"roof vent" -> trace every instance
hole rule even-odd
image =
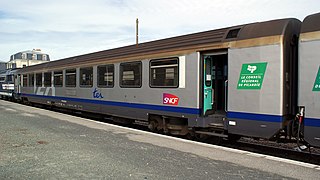
[[[239,32],[241,28],[239,28],[235,29],[229,30],[228,35],[227,33],[226,39],[237,38]]]

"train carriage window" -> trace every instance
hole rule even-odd
[[[51,83],[52,85],[51,80],[52,73],[51,72],[47,72],[45,73],[44,74],[44,86],[47,87],[51,87]]]
[[[101,87],[110,88],[114,87],[114,65],[106,65],[102,66],[98,66],[98,75],[98,87]]]
[[[129,63],[121,63],[120,66],[120,87],[125,88],[134,88],[141,87],[142,85],[142,73],[141,71],[142,67],[142,63],[140,62],[131,62]]]
[[[37,60],[43,60],[42,57],[43,57],[42,54],[37,54],[35,55]]]
[[[27,74],[24,74],[23,77],[23,84],[22,85],[23,87],[27,87],[28,85],[28,78]]]
[[[33,87],[34,85],[34,74],[29,74],[29,87]]]
[[[33,55],[29,53],[27,53],[27,58],[28,60],[32,60]]]
[[[41,87],[42,85],[42,73],[36,73],[36,85],[37,87]]]
[[[93,85],[93,67],[87,67],[85,68],[80,68],[80,86],[83,87],[92,87]]]
[[[150,60],[150,87],[159,87],[163,88],[166,87],[171,88],[178,87],[179,78],[178,77],[179,71],[178,73],[179,68],[178,65],[178,60],[179,59],[175,58],[173,60],[172,58],[168,59]]]
[[[76,69],[68,69],[70,70],[66,70],[66,76],[65,74],[66,83],[66,87],[76,87]]]
[[[54,71],[54,86],[57,87],[62,87],[63,85],[63,72],[61,71]]]

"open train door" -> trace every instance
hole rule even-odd
[[[202,112],[204,116],[208,116],[213,114],[217,114],[225,116],[227,111],[227,105],[228,73],[228,58],[227,51],[218,51],[220,52],[206,53],[202,53],[203,67],[203,81],[202,85],[203,93],[202,98],[203,96],[203,112]]]

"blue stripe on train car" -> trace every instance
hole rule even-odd
[[[305,118],[304,121],[304,125],[307,126],[320,127],[320,119],[312,118]]]
[[[45,96],[41,95],[27,94],[21,93],[21,95],[42,98],[46,98],[62,100],[78,102],[96,104],[125,107],[132,108],[145,109],[161,111],[165,111],[190,114],[200,115],[201,110],[196,108],[177,107],[171,106],[152,105],[148,104],[131,103],[125,102],[108,101],[98,100],[87,99],[77,98],[66,97],[52,96]]]
[[[277,115],[259,114],[250,113],[238,112],[227,112],[227,118],[234,119],[241,119],[248,120],[261,121],[270,122],[281,123],[282,121],[282,116]]]

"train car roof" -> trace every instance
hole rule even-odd
[[[26,67],[18,71],[21,73],[51,68],[55,69],[60,67],[71,66],[91,62],[107,61],[117,59],[161,53],[194,49],[198,47],[203,47],[215,44],[220,44],[226,42],[272,36],[279,35],[283,35],[288,24],[293,21],[300,22],[299,20],[293,18],[281,19],[254,23],[207,31],[185,35],[142,43],[137,46],[133,45],[106,50],[82,55],[62,59],[41,64]]]
[[[304,19],[302,24],[301,33],[304,33],[316,31],[320,31],[320,13],[316,13],[318,14],[313,14],[308,16]]]

